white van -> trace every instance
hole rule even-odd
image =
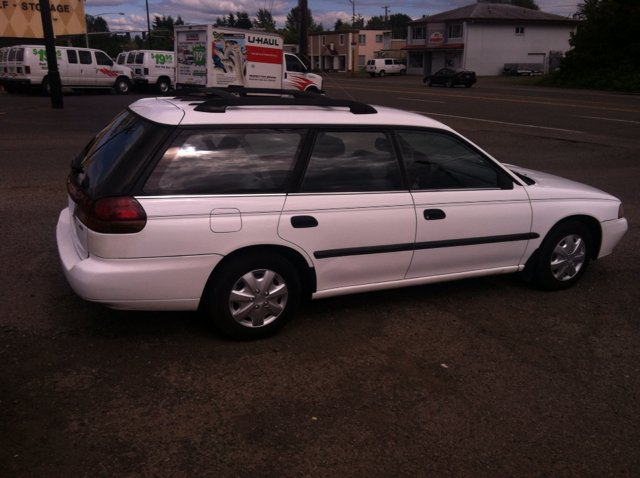
[[[146,50],[135,50],[130,52],[126,56],[125,65],[132,70],[133,78],[136,87],[140,88],[153,87],[160,93],[166,93],[175,85],[175,57],[174,52]],[[118,63],[121,59],[119,54]]]
[[[102,51],[93,49],[56,46],[57,60],[62,86],[71,88],[75,90],[88,89],[113,89],[120,94],[129,93],[132,81],[132,74],[130,69],[121,65],[116,65],[110,57]],[[6,76],[0,80],[6,91],[10,92],[28,89],[38,89],[45,94],[49,94],[50,88],[46,50],[44,46],[36,45],[19,45],[10,48],[4,68],[7,72]]]
[[[368,60],[366,65],[365,70],[372,77],[378,76],[382,77],[388,74],[393,74],[397,73],[403,76],[406,72],[406,66],[395,59],[383,58],[374,59]]]

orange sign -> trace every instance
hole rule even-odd
[[[35,0],[24,1],[16,0],[0,0],[0,36],[7,37],[34,38],[44,38],[43,33],[39,2]],[[82,0],[50,0],[52,21],[55,36],[82,34],[86,33],[86,27],[84,9],[84,4]]]

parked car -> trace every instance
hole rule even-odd
[[[406,72],[406,66],[395,59],[381,58],[368,60],[365,67],[365,71],[372,77],[378,76],[383,77],[387,74],[395,74],[404,75]]]
[[[72,162],[68,182],[68,207],[61,212],[57,226],[57,245],[66,279],[82,298],[118,309],[151,310],[202,310],[222,332],[241,340],[261,338],[278,331],[291,319],[301,299],[313,299],[466,278],[525,271],[540,288],[555,290],[569,288],[581,278],[591,261],[610,254],[628,228],[620,200],[598,189],[551,175],[501,163],[449,127],[422,115],[299,91],[278,91],[291,97],[252,96],[265,90],[236,89],[233,94],[211,88],[189,96],[138,99],[101,131]]]
[[[475,72],[460,68],[444,68],[432,75],[428,75],[424,77],[423,81],[427,86],[442,85],[449,87],[453,87],[457,85],[463,85],[469,89],[477,81]]]
[[[505,75],[517,76],[515,75],[522,76],[524,75],[529,76],[543,74],[543,64],[533,63],[506,63],[504,67],[502,74]]]

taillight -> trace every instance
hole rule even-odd
[[[148,68],[144,68],[144,75],[148,76],[149,74],[149,70]]]
[[[136,233],[142,231],[146,225],[147,219],[146,213],[140,203],[134,197],[110,197],[99,199],[93,203],[88,216],[88,222],[84,224],[90,229],[96,232],[108,234],[119,234]]]
[[[31,74],[31,71],[30,66],[25,66],[25,74]]]
[[[69,178],[67,182],[67,187],[69,195],[76,204],[76,216],[87,228],[98,233],[111,234],[123,234],[136,233],[142,231],[146,225],[147,217],[142,205],[133,197],[110,197],[99,199],[93,203],[82,191],[77,188]]]

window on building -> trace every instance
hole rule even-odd
[[[364,45],[366,44],[366,35],[359,35],[359,44]]]
[[[322,36],[322,46],[325,46],[326,44],[326,36]]]
[[[524,27],[516,27],[515,29],[515,33],[517,36],[521,36],[524,35]]]
[[[448,26],[448,37],[451,38],[462,38],[463,34],[463,25],[461,24],[453,24]]]
[[[376,43],[380,43],[383,42],[383,35],[375,35],[375,41]]]
[[[412,38],[415,39],[423,39],[424,37],[424,28],[422,27],[416,27],[412,28]]]
[[[362,70],[363,69],[365,68],[366,64],[366,56],[364,55],[359,55],[358,58],[358,69]]]
[[[421,52],[409,52],[409,60],[408,62],[410,67],[419,68],[423,68],[423,53]]]
[[[340,34],[339,37],[339,43],[342,47],[344,45],[344,41],[345,39],[343,34]]]

